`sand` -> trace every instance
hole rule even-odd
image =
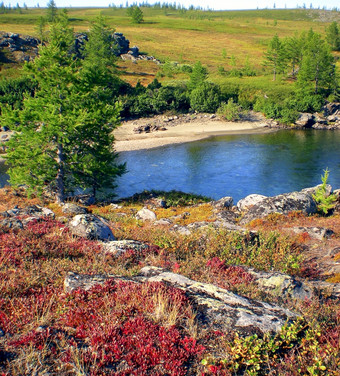
[[[180,119],[176,121],[176,125],[162,124],[168,129],[163,131],[159,130],[154,132],[137,134],[134,132],[134,128],[148,123],[152,123],[152,119],[143,119],[123,122],[121,126],[116,129],[114,133],[115,137],[115,150],[119,152],[126,151],[154,148],[172,144],[191,142],[215,136],[233,134],[265,133],[274,131],[268,127],[268,121],[262,116],[257,114],[246,120],[231,122],[216,118],[212,119],[202,116],[188,122],[181,123]]]

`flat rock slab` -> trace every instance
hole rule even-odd
[[[110,253],[118,257],[122,255],[126,252],[130,250],[139,251],[145,250],[149,248],[149,246],[141,242],[133,240],[114,240],[116,241],[103,242],[102,245],[103,251],[107,253]]]
[[[262,334],[268,332],[277,333],[288,320],[296,318],[296,314],[279,306],[266,303],[245,298],[214,285],[195,281],[181,275],[165,271],[164,269],[155,267],[145,267],[141,271],[139,276],[128,278],[124,278],[112,275],[100,275],[96,276],[82,275],[71,273],[66,277],[64,284],[65,290],[69,292],[79,288],[87,290],[97,284],[102,284],[108,279],[113,279],[117,282],[121,280],[138,283],[153,282],[163,282],[185,291],[187,295],[191,298],[197,313],[197,320],[203,325],[226,331],[236,331],[243,335],[258,334]]]
[[[80,237],[92,240],[96,240],[109,241],[116,240],[110,228],[104,221],[97,217],[91,214],[80,214],[75,216],[69,224],[69,228],[72,234]]]
[[[296,233],[306,233],[311,237],[318,240],[321,240],[330,238],[334,233],[331,229],[324,228],[320,227],[293,227],[292,230]]]

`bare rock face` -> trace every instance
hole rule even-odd
[[[80,214],[75,216],[69,224],[69,228],[72,234],[84,238],[94,240],[110,241],[115,240],[115,238],[111,230],[105,222],[99,218],[93,215],[89,214]]]
[[[245,214],[239,223],[245,224],[253,220],[258,218],[262,218],[268,215],[273,213],[286,214],[293,211],[301,211],[306,214],[312,214],[317,212],[316,204],[312,197],[309,193],[305,193],[301,191],[302,192],[294,192],[288,193],[266,198],[251,207]]]
[[[82,276],[74,273],[70,273],[65,280],[64,286],[67,291],[71,291],[78,288],[88,289],[97,284],[102,284],[109,278],[116,280],[129,280],[136,283],[153,282],[164,282],[177,288],[183,289],[192,300],[197,312],[197,320],[203,325],[228,331],[235,330],[242,334],[246,335],[258,333],[274,332],[278,332],[287,320],[292,319],[296,317],[295,313],[278,306],[248,299],[211,284],[198,282],[181,275],[165,271],[164,269],[155,267],[143,267],[139,276],[128,278],[130,279],[113,276]]]
[[[227,196],[222,198],[217,201],[213,202],[213,205],[217,208],[222,209],[226,208],[228,209],[232,207],[233,205],[233,198],[229,196]]]
[[[43,219],[54,219],[55,215],[51,209],[47,208],[36,205],[32,205],[24,208],[20,208],[16,207],[12,209],[6,211],[0,214],[6,219],[0,221],[0,225],[8,228],[17,229],[21,229],[25,227],[29,223],[33,221],[39,221]]]
[[[296,233],[306,233],[311,237],[318,240],[321,240],[330,238],[334,233],[331,229],[324,228],[320,227],[295,227],[291,229]]]
[[[157,218],[156,214],[152,211],[146,208],[142,208],[144,209],[139,210],[136,215],[136,218],[145,221],[155,221]]]
[[[75,215],[80,214],[85,214],[88,212],[87,209],[76,204],[72,203],[67,203],[62,206],[62,212],[66,214],[71,214]]]
[[[264,199],[268,197],[263,195],[257,194],[251,194],[238,201],[236,205],[239,210],[242,211],[246,210],[251,207],[255,205],[264,200]]]
[[[113,241],[106,242],[102,244],[104,252],[110,253],[118,257],[126,252],[126,251],[131,250],[139,251],[144,250],[150,248],[145,244],[141,242],[134,240],[115,240]]]

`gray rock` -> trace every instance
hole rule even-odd
[[[304,232],[308,233],[311,237],[316,239],[319,240],[327,239],[331,237],[334,233],[331,229],[324,228],[320,227],[295,227],[291,229],[296,233],[304,233]]]
[[[324,116],[328,116],[331,115],[340,110],[340,103],[327,103],[322,109]]]
[[[70,231],[74,235],[88,239],[96,240],[109,241],[116,240],[111,230],[108,226],[104,221],[97,217],[91,214],[80,214],[75,216],[69,224]]]
[[[110,253],[118,257],[125,253],[126,251],[131,250],[139,251],[144,250],[149,248],[149,246],[141,242],[134,240],[114,240],[116,241],[111,241],[103,243],[102,242],[103,251],[109,253]]]
[[[300,191],[303,193],[305,193],[310,195],[314,195],[318,189],[319,188],[323,185],[320,184],[314,187],[305,188]],[[327,183],[325,194],[327,198],[332,192],[332,186],[328,184]]]
[[[155,221],[157,218],[156,214],[152,211],[146,208],[142,208],[144,209],[139,210],[136,215],[136,218],[145,221]]]
[[[310,194],[302,192],[293,192],[266,198],[251,207],[245,214],[239,223],[245,224],[255,219],[259,218],[263,218],[268,215],[273,213],[286,214],[293,211],[301,211],[306,214],[312,214],[317,212],[316,204]]]
[[[161,218],[161,219],[154,222],[154,225],[168,225],[172,224],[172,221],[170,219],[166,218]]]
[[[260,289],[271,295],[277,295],[285,299],[290,299],[303,300],[312,298],[313,294],[313,288],[289,275],[281,273],[275,272],[270,273],[262,272],[257,272],[252,269],[246,270],[253,276],[254,280],[253,282],[257,284]]]
[[[295,123],[297,125],[304,127],[309,127],[314,123],[313,116],[312,114],[308,113],[301,113]]]
[[[87,209],[76,204],[72,203],[67,203],[62,206],[62,212],[65,214],[71,214],[75,215],[80,214],[85,214],[88,212]]]
[[[201,325],[228,331],[236,331],[242,334],[247,335],[257,333],[278,332],[281,328],[288,320],[296,318],[296,314],[279,306],[252,300],[227,291],[211,284],[198,282],[181,275],[164,271],[163,269],[155,267],[145,267],[141,271],[139,276],[129,278],[124,278],[116,276],[107,276],[99,275],[95,276],[83,275],[79,275],[75,273],[69,273],[64,282],[65,291],[70,291],[80,288],[87,290],[97,284],[103,284],[109,277],[115,281],[124,280],[128,280],[136,283],[151,282],[164,282],[177,288],[184,290],[193,302],[197,312],[196,318]]]
[[[251,194],[238,201],[236,205],[237,207],[240,211],[244,211],[257,204],[264,200],[264,199],[268,197],[263,195],[257,194]]]
[[[229,196],[227,196],[213,202],[212,204],[217,208],[226,208],[228,209],[232,207],[233,205],[233,198]]]
[[[14,217],[10,218],[7,218],[1,221],[0,222],[0,226],[11,229],[16,230],[18,230],[23,229],[24,225],[22,221],[16,218],[12,218]]]

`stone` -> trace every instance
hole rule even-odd
[[[157,218],[156,214],[152,211],[144,207],[144,208],[138,211],[136,215],[136,218],[144,221],[155,221]]]
[[[118,257],[125,253],[126,251],[131,250],[138,251],[145,250],[149,248],[149,246],[141,242],[134,240],[113,240],[115,241],[111,241],[103,243],[102,244],[102,248],[104,252],[112,254]]]
[[[212,204],[217,208],[226,208],[228,209],[232,207],[233,205],[233,198],[229,196],[227,196],[213,202]]]
[[[270,273],[264,272],[257,272],[253,269],[247,269],[247,272],[251,274],[254,278],[253,282],[257,284],[260,289],[271,295],[275,295],[280,297],[283,299],[291,299],[302,300],[309,299],[313,297],[313,288],[289,275],[283,273],[275,272]]]
[[[64,282],[64,289],[69,292],[79,288],[87,290],[96,285],[105,283],[106,280],[111,279],[117,282],[121,280],[137,283],[154,282],[164,282],[168,285],[184,290],[193,303],[196,311],[196,319],[201,327],[207,326],[216,329],[214,330],[236,331],[243,335],[271,333],[277,333],[287,321],[294,319],[298,316],[291,311],[276,305],[253,300],[246,298],[211,284],[196,281],[175,273],[168,272],[161,268],[151,266],[142,268],[138,276],[127,278],[111,275],[81,275],[74,273],[69,273]]]
[[[317,212],[317,207],[315,202],[310,194],[303,192],[293,192],[266,198],[254,205],[247,211],[239,223],[245,224],[255,219],[263,218],[270,214],[277,213],[286,215],[290,212],[295,211],[300,211],[306,214],[313,214]]]
[[[313,114],[315,122],[321,124],[327,124],[327,120],[323,115],[318,113],[315,113]]]
[[[324,107],[323,105],[322,109],[324,116],[328,116],[331,115],[340,110],[340,103],[338,102],[336,103],[327,103]]]
[[[170,219],[166,218],[161,218],[161,219],[154,222],[154,225],[168,225],[172,224],[172,221]]]
[[[85,214],[89,211],[87,209],[76,204],[72,203],[67,203],[63,205],[61,209],[64,214],[71,214],[75,215],[80,214]]]
[[[298,118],[295,122],[295,124],[300,126],[303,127],[310,127],[314,123],[313,116],[312,114],[308,113],[301,113]]]
[[[91,214],[80,214],[75,216],[69,224],[69,228],[72,234],[84,238],[94,240],[110,241],[115,240],[115,238],[110,228],[104,221],[97,217]]]
[[[1,221],[0,222],[0,226],[3,227],[15,230],[19,230],[24,228],[23,222],[20,220],[16,218],[7,218]]]
[[[239,211],[244,211],[257,204],[267,198],[268,197],[263,195],[257,194],[251,194],[238,201],[236,205]]]
[[[330,238],[334,233],[331,229],[324,228],[320,227],[293,227],[292,230],[296,233],[307,233],[309,236],[318,240],[321,240]]]

